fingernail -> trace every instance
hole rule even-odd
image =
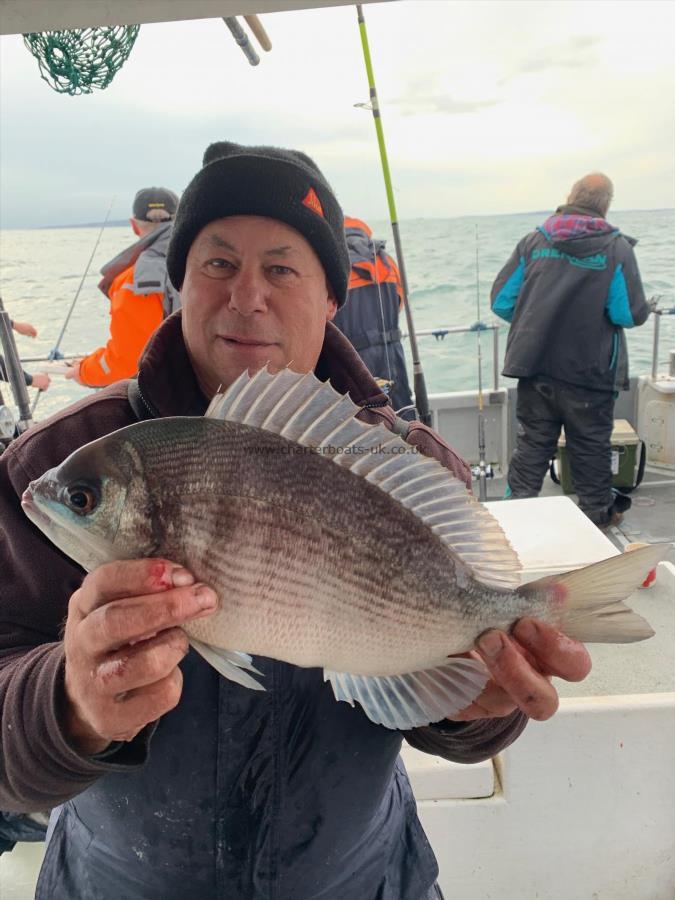
[[[210,611],[216,608],[217,604],[217,596],[213,590],[206,585],[200,584],[195,590],[194,596],[198,601],[201,609]]]
[[[504,647],[504,640],[502,634],[497,631],[493,630],[487,632],[480,637],[477,642],[477,646],[481,653],[489,659],[494,659],[500,654]]]
[[[524,641],[527,643],[535,643],[538,637],[538,630],[536,625],[531,619],[523,619],[518,622],[514,630],[514,635],[518,638],[516,639]]]
[[[195,579],[191,572],[182,567],[176,567],[171,574],[173,587],[179,587],[188,586],[194,584]]]

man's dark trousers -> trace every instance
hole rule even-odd
[[[615,394],[609,391],[593,390],[544,377],[519,378],[517,393],[517,417],[519,424],[516,448],[510,462],[508,474],[509,496],[515,499],[538,496],[551,459],[555,454],[561,427],[565,427],[566,445],[574,489],[578,496],[580,509],[598,526],[609,524],[613,503],[611,460],[611,440]]]

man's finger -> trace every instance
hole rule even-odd
[[[151,639],[125,648],[112,654],[98,665],[94,671],[97,689],[104,695],[115,696],[153,684],[167,677],[189,651],[189,641],[184,631],[179,628],[173,628],[162,632]]]
[[[530,618],[523,618],[517,622],[512,631],[512,635],[535,659],[538,667],[545,673],[557,676],[571,682],[581,681],[589,674],[592,664],[590,656],[584,645],[564,635],[556,629],[546,623]]]
[[[189,587],[177,588],[162,593],[124,599],[111,602],[95,610],[80,624],[78,640],[82,649],[94,657],[119,649],[125,645],[147,639],[164,630],[182,625],[189,620],[209,615],[214,611],[217,605],[217,597],[214,591],[204,584],[196,584]]]
[[[493,681],[489,681],[479,697],[470,705],[455,715],[448,718],[456,721],[470,721],[483,718],[497,718],[509,715],[515,710],[516,706],[512,698],[498,685]]]
[[[180,668],[175,667],[169,675],[154,684],[126,693],[120,693],[117,700],[110,700],[97,709],[97,714],[92,717],[92,727],[108,741],[130,740],[147,724],[158,719],[177,705],[181,697],[183,680]]]
[[[482,635],[477,642],[477,649],[495,681],[512,699],[516,706],[533,719],[542,720],[550,718],[558,708],[558,694],[545,676],[536,671],[518,651],[512,641],[502,631],[490,630]]]
[[[80,587],[73,595],[70,602],[77,610],[80,618],[85,617],[95,609],[114,600],[156,593],[169,590],[174,587],[183,587],[194,583],[196,579],[184,568],[166,559],[145,559],[116,561],[102,565],[86,576]]]

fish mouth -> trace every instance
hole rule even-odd
[[[43,530],[47,526],[51,525],[51,520],[39,507],[36,502],[30,489],[26,489],[21,498],[21,506],[24,512],[33,523]]]
[[[87,571],[91,571],[106,562],[113,561],[116,557],[111,554],[104,541],[97,539],[85,530],[72,527],[67,520],[52,515],[28,487],[24,492],[21,499],[21,506],[26,515],[57,547]]]

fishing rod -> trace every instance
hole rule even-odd
[[[482,379],[482,365],[481,332],[484,328],[480,315],[480,288],[479,255],[478,226],[475,226],[476,248],[476,309],[477,319],[475,328],[477,336],[478,391],[478,444],[479,458],[478,469],[479,499],[482,503],[487,500],[487,478],[488,472],[485,460],[486,452],[484,406]]]
[[[106,227],[115,199],[115,195],[113,195],[90,256],[80,282],[66,317],[55,345],[49,353],[48,358],[51,361],[63,358],[59,348],[85,281],[105,227]],[[38,391],[31,411],[33,415],[42,392]]]
[[[389,166],[369,46],[364,15],[361,3],[356,6],[364,59],[370,90],[370,108],[372,112],[376,130],[390,217],[403,293],[403,299],[408,329],[413,366],[413,374],[415,402],[420,419],[426,425],[431,426],[431,416],[425,379],[419,354],[415,330],[409,300],[409,294],[407,278]]]

